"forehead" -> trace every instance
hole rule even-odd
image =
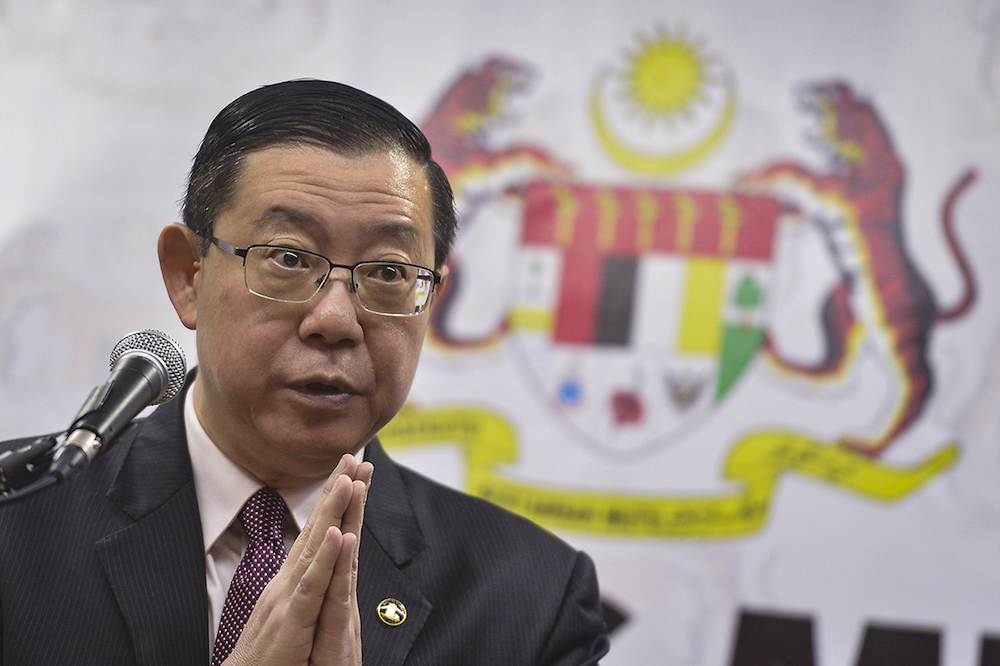
[[[431,197],[424,169],[400,152],[379,152],[356,156],[346,156],[327,149],[309,145],[279,145],[255,151],[245,157],[237,181],[231,206],[219,217],[216,234],[232,232],[250,236],[293,230],[308,234],[319,242],[343,242],[346,235],[359,240],[383,238],[420,245],[433,242],[433,214]],[[257,237],[243,241],[261,242]]]

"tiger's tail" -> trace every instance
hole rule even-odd
[[[942,223],[947,243],[957,264],[964,283],[964,293],[961,299],[953,306],[943,310],[939,309],[935,314],[935,320],[939,322],[950,321],[965,315],[975,302],[978,292],[978,285],[970,264],[966,255],[959,244],[954,229],[954,208],[959,198],[965,191],[977,178],[977,171],[973,168],[969,168],[952,187],[942,206]]]

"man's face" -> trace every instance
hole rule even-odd
[[[326,477],[344,453],[357,451],[400,410],[411,386],[429,316],[391,317],[365,312],[350,292],[349,271],[335,268],[326,286],[304,305],[270,301],[247,291],[241,259],[212,246],[193,279],[197,305],[195,325],[199,366],[194,396],[198,416],[209,435],[226,454],[271,486],[294,486]],[[423,170],[402,155],[387,153],[349,158],[318,147],[280,146],[260,150],[247,156],[231,206],[215,221],[214,236],[242,249],[254,243],[290,246],[322,254],[335,263],[349,265],[368,260],[397,261],[434,267],[433,216],[431,198]]]

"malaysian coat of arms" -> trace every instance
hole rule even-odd
[[[517,429],[502,412],[479,404],[405,409],[380,435],[390,448],[444,441],[462,446],[468,490],[553,528],[600,534],[700,538],[737,537],[762,529],[777,484],[785,473],[805,475],[876,501],[898,501],[950,467],[961,453],[958,442],[944,442],[913,464],[889,464],[882,455],[918,420],[933,394],[934,373],[926,352],[935,326],[964,316],[976,301],[976,281],[955,233],[955,208],[976,172],[958,174],[943,196],[939,222],[965,286],[960,300],[943,308],[907,253],[903,235],[904,164],[876,104],[843,81],[820,81],[798,91],[802,108],[816,119],[823,160],[821,169],[777,157],[723,184],[679,182],[678,176],[713,155],[739,114],[734,75],[682,34],[659,31],[628,54],[624,67],[597,72],[586,95],[593,138],[611,163],[630,176],[623,179],[593,180],[544,142],[496,138],[516,136],[515,103],[536,76],[529,64],[494,56],[460,73],[421,125],[454,186],[464,228],[503,224],[511,241],[482,262],[463,257],[461,243],[451,263],[451,278],[436,301],[430,335],[434,344],[452,354],[479,354],[498,345],[508,345],[523,383],[571,441],[599,456],[640,458],[691,441],[737,390],[749,369],[761,364],[780,386],[819,386],[843,381],[864,354],[879,356],[887,395],[869,428],[826,434],[781,424],[745,423],[719,463],[728,491],[720,493],[634,493],[539,484],[509,477],[502,471],[521,455]],[[809,360],[787,354],[771,323],[779,303],[782,229],[807,228],[824,267],[819,282],[817,317],[823,348]],[[504,304],[485,325],[463,326],[463,309],[475,300],[476,270],[496,275]]]

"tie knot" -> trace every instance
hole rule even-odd
[[[282,530],[286,505],[278,492],[270,488],[263,488],[255,493],[244,507],[241,513],[242,522],[251,542],[278,540],[282,539]]]

